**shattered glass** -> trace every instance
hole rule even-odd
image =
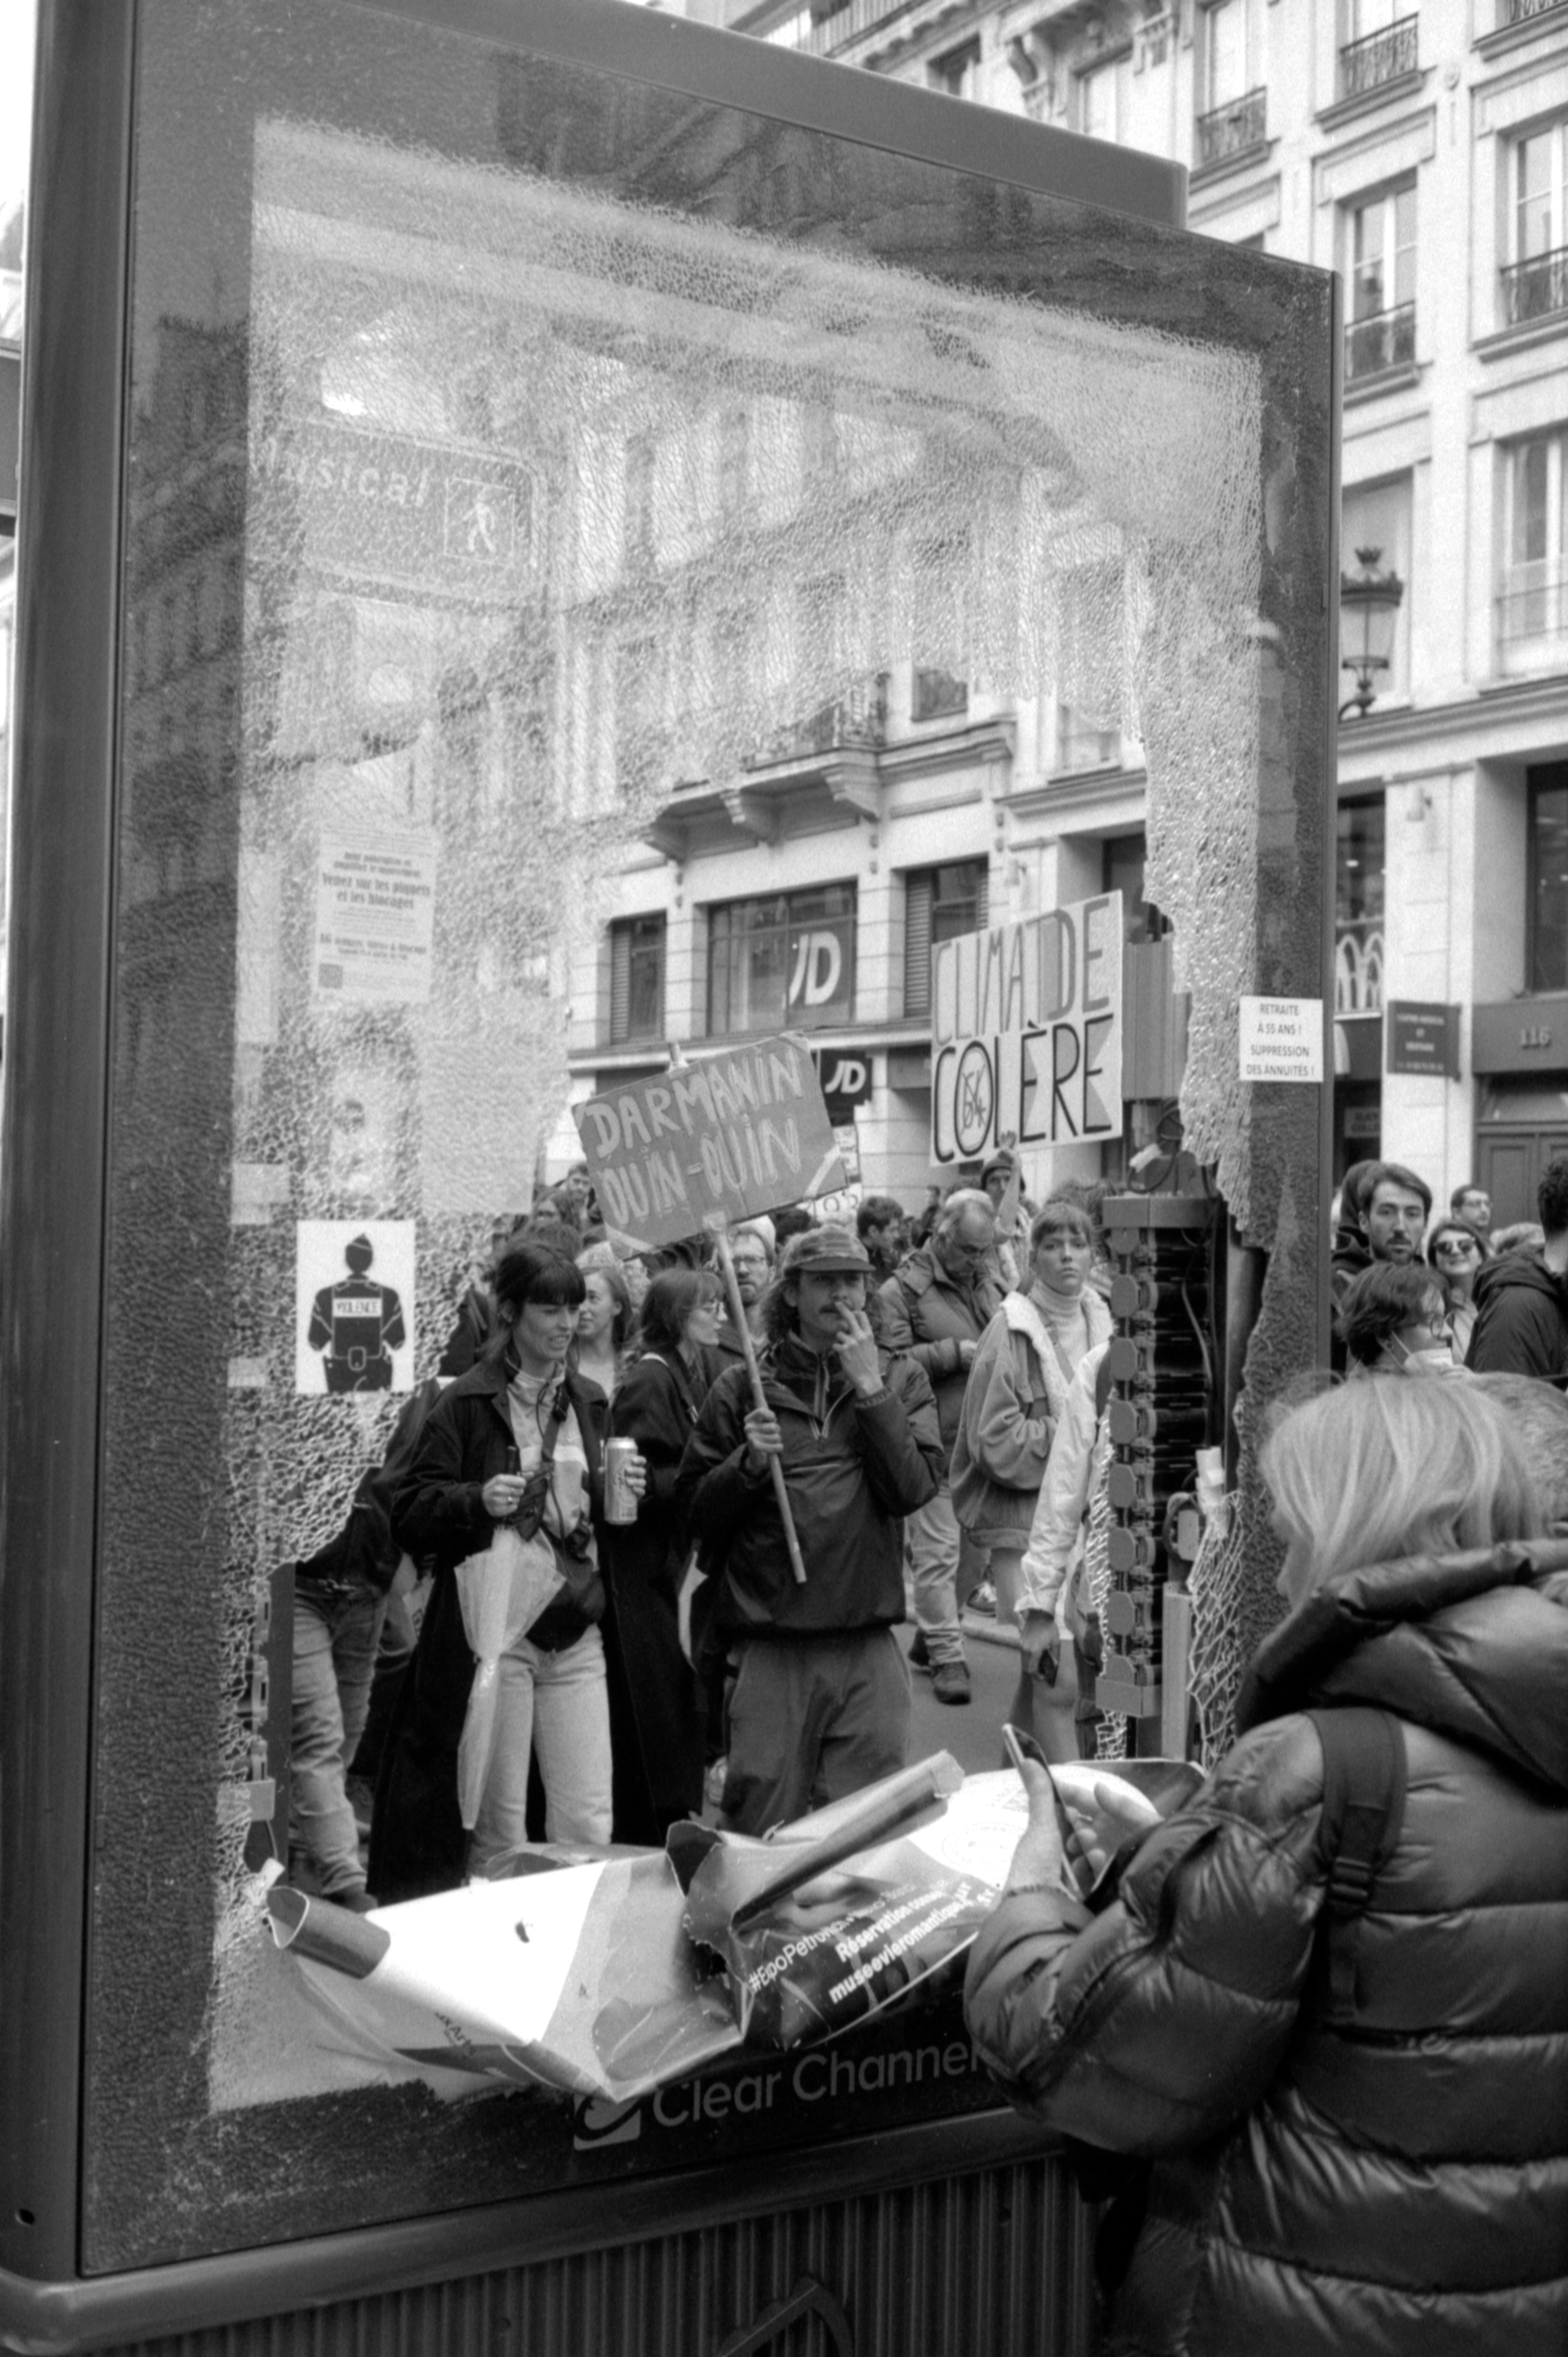
[[[438,2177],[447,2202],[525,2189],[535,2162],[390,2097],[344,2169],[331,2140],[295,2171],[288,2102],[353,2083],[289,2041],[248,1865],[256,1609],[274,1569],[328,1540],[413,1381],[433,1371],[497,1215],[525,1209],[567,1100],[568,978],[597,955],[616,857],[670,809],[742,792],[757,757],[823,726],[870,737],[887,674],[903,664],[1142,741],[1148,768],[1148,895],[1169,917],[1192,1015],[1182,1115],[1249,1248],[1269,1256],[1247,1390],[1264,1401],[1312,1355],[1316,1160],[1295,1103],[1268,1122],[1236,1076],[1237,995],[1314,986],[1319,778],[1313,696],[1326,512],[1295,486],[1326,480],[1326,296],[1304,275],[803,132],[330,6],[212,8],[197,40],[172,0],[147,8],[127,576],[127,765],[101,1724],[99,1956],[88,2105],[98,2126],[87,2237],[94,2264],[114,2265],[397,2212]],[[1221,1700],[1271,1559],[1246,1437],[1236,1529],[1247,1575],[1197,1603],[1197,1647]],[[126,1953],[125,1928],[153,1898],[176,1932],[161,1982]],[[139,2159],[153,2134],[184,2153],[175,2177]],[[148,2040],[169,2060],[155,2093],[139,2063]]]

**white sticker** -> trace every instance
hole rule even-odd
[[[1322,1082],[1324,1068],[1323,1041],[1324,1007],[1322,998],[1277,998],[1243,996],[1239,999],[1240,1078],[1249,1082]]]
[[[435,865],[435,837],[427,831],[395,834],[333,827],[321,831],[312,988],[317,997],[417,1005],[430,996]]]
[[[322,1221],[297,1223],[295,1390],[301,1393],[341,1394],[408,1392],[413,1386],[414,1335],[415,1223],[412,1221],[381,1222]]]

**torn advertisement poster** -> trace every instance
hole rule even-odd
[[[539,1847],[517,1852],[513,1875],[358,1915],[277,1884],[267,1900],[274,1932],[308,1997],[320,2042],[371,2082],[420,2081],[442,2096],[525,2088],[624,2105],[747,2055],[799,2050],[855,2033],[896,2006],[923,2010],[953,1993],[964,1956],[1004,1880],[1027,1815],[1023,1786],[1012,1770],[967,1777],[943,1753],[757,1842],[693,1822],[672,1829],[669,1853],[624,1849],[588,1855]],[[1059,1774],[1092,1781],[1156,1763],[1105,1763]]]

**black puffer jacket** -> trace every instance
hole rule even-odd
[[[1332,1582],[1294,1614],[1262,1647],[1241,1701],[1243,1737],[1189,1807],[1144,1841],[1110,1908],[1087,1926],[1045,1894],[1003,1900],[971,1956],[967,1999],[974,2039],[1019,2105],[1092,2145],[1155,2158],[1146,2219],[1113,2311],[1110,2348],[1147,2357],[1560,2357],[1568,2345],[1568,1544],[1541,1542],[1526,1549],[1383,1565]],[[1321,1744],[1303,1706],[1354,1701],[1391,1709],[1403,1725],[1409,1790],[1398,1843],[1356,1932],[1354,2017],[1343,2029],[1326,2022],[1318,1921],[1326,1887]]]

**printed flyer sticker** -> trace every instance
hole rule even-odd
[[[300,1222],[296,1227],[296,1326],[295,1389],[299,1394],[321,1395],[409,1391],[413,1388],[414,1341],[415,1225],[414,1222]]]
[[[408,1004],[424,1004],[430,997],[436,853],[433,834],[323,828],[317,870],[313,988],[316,997]]]

